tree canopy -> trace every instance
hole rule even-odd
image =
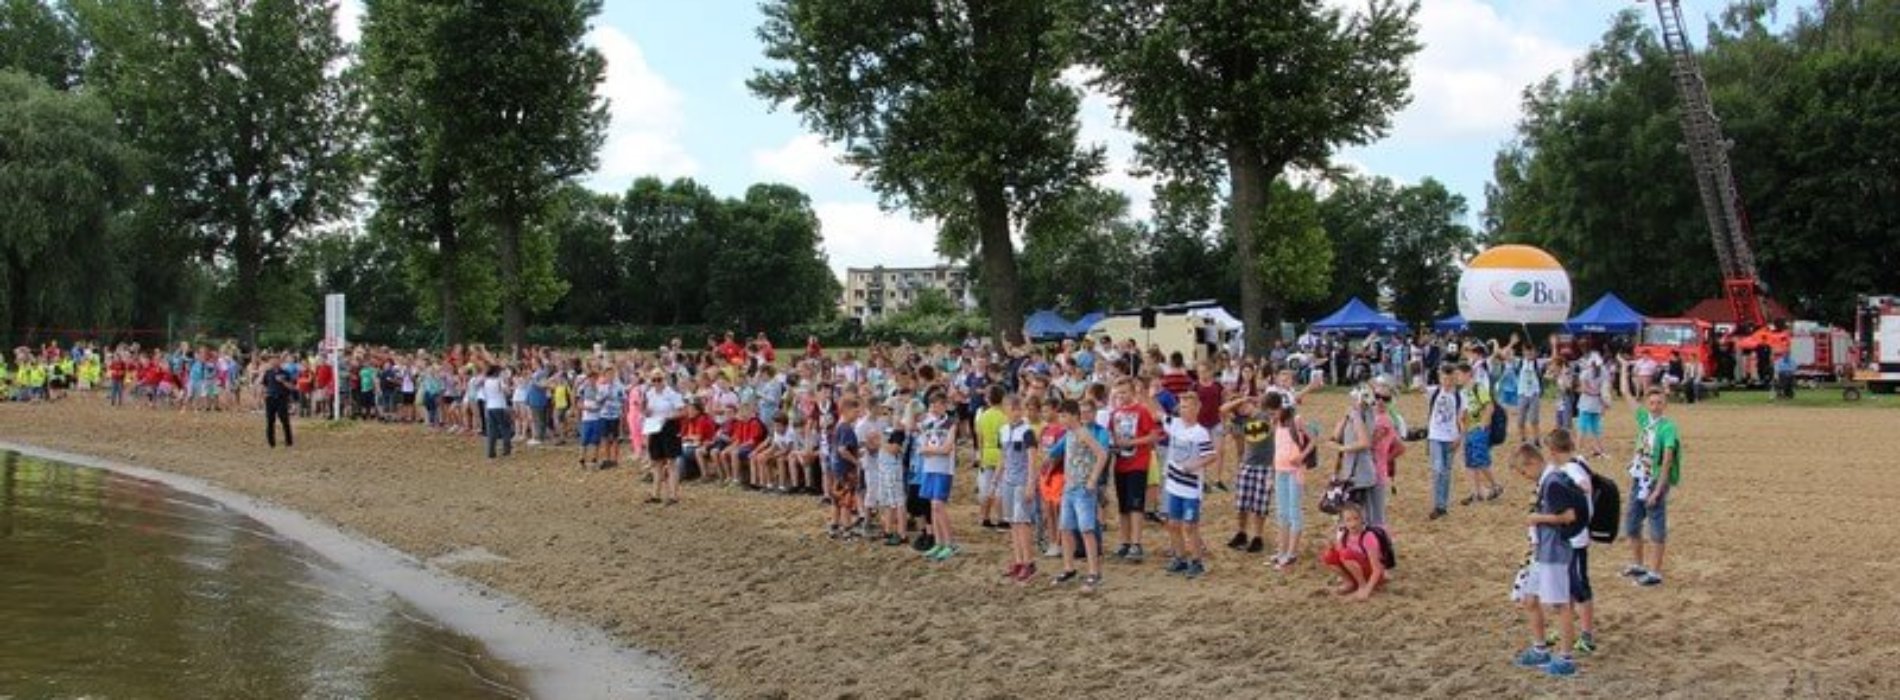
[[[763,5],[766,21],[757,32],[774,67],[760,70],[749,83],[752,90],[775,105],[790,105],[819,136],[844,145],[847,160],[889,207],[903,206],[944,223],[938,249],[955,254],[974,252],[980,263],[993,335],[1021,339],[1021,285],[1012,234],[1044,204],[1083,184],[1102,167],[1100,149],[1077,147],[1079,90],[1060,78],[1069,61],[1057,39],[1061,19],[1053,3],[1037,0],[770,0]]]

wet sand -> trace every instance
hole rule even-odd
[[[1557,683],[1509,666],[1510,655],[1526,641],[1519,615],[1504,599],[1524,551],[1522,519],[1532,488],[1507,474],[1505,497],[1430,523],[1425,450],[1416,443],[1404,459],[1392,512],[1400,562],[1390,593],[1356,606],[1331,599],[1326,575],[1311,565],[1327,526],[1308,498],[1305,565],[1287,575],[1219,546],[1231,535],[1232,497],[1216,493],[1207,505],[1211,576],[1191,583],[1166,576],[1153,556],[1145,567],[1108,563],[1105,590],[1096,596],[1002,583],[1003,536],[978,531],[968,495],[957,510],[967,553],[944,565],[927,565],[905,549],[827,541],[815,502],[690,484],[680,507],[645,507],[633,469],[581,473],[572,448],[524,448],[508,461],[484,461],[478,440],[399,426],[300,422],[297,448],[272,452],[262,445],[261,416],[112,410],[88,396],[49,406],[0,405],[0,438],[192,476],[323,519],[520,599],[557,619],[601,629],[628,645],[664,654],[712,694],[736,698],[1047,697],[1075,695],[1241,697],[1596,695],[1606,697],[1900,697],[1900,649],[1890,644],[1900,608],[1892,512],[1900,497],[1893,469],[1900,446],[1895,413],[1887,410],[1708,406],[1676,408],[1688,454],[1682,487],[1672,497],[1667,586],[1640,590],[1614,575],[1628,557],[1623,541],[1592,553],[1602,651],[1582,660],[1582,677]],[[1620,480],[1633,425],[1620,405],[1605,418],[1614,455],[1596,466]],[[1316,417],[1336,418],[1342,397],[1327,395],[1312,402]],[[1402,407],[1418,422],[1423,400],[1408,396]],[[1166,539],[1151,527],[1147,547],[1158,552]]]

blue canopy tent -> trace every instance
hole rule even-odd
[[[1459,313],[1448,317],[1436,320],[1433,324],[1434,330],[1441,332],[1461,332],[1469,330],[1469,325]]]
[[[1073,336],[1078,338],[1086,336],[1091,329],[1098,323],[1106,317],[1105,313],[1097,311],[1086,314],[1077,320],[1073,325]]]
[[[1058,340],[1072,336],[1074,330],[1073,325],[1059,314],[1051,310],[1038,310],[1027,317],[1024,323],[1024,333],[1031,341],[1043,341]]]
[[[1357,298],[1352,298],[1336,312],[1310,325],[1310,331],[1329,332],[1353,334],[1366,334],[1374,332],[1400,333],[1406,330],[1405,324],[1391,317],[1378,312]]]
[[[1565,323],[1563,328],[1569,333],[1608,333],[1617,334],[1634,333],[1639,330],[1645,317],[1631,308],[1613,293],[1607,293],[1592,305]]]

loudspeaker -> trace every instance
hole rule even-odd
[[[1156,327],[1157,311],[1152,307],[1143,307],[1140,312],[1140,316],[1141,328],[1145,330],[1151,330]]]

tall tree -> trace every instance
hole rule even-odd
[[[434,0],[369,0],[365,7],[360,53],[368,136],[366,159],[374,177],[371,192],[376,208],[370,222],[372,236],[393,242],[405,254],[407,278],[422,298],[424,314],[438,322],[446,344],[464,343],[470,314],[485,318],[494,309],[483,292],[495,287],[490,238],[485,227],[465,225],[461,200],[468,190],[468,177],[452,159],[443,139],[447,121],[446,106],[431,101],[429,90],[438,83],[435,40],[446,5]],[[479,292],[477,298],[467,298],[471,290]]]
[[[1000,338],[1021,339],[1021,287],[1012,235],[1044,202],[1085,182],[1101,168],[1101,150],[1077,148],[1079,92],[1059,77],[1070,61],[1056,41],[1061,26],[1053,4],[1042,0],[770,0],[762,7],[766,20],[759,30],[767,58],[783,66],[759,71],[748,85],[775,106],[790,105],[820,136],[845,145],[847,162],[857,167],[886,205],[944,221],[939,250],[974,251],[980,260],[992,332]]]
[[[0,0],[0,69],[13,69],[35,76],[57,89],[68,89],[78,84],[82,68],[82,47],[78,36],[68,17],[44,0]]]
[[[825,318],[834,308],[841,289],[823,254],[819,220],[805,194],[787,185],[762,184],[751,186],[743,199],[726,202],[728,229],[722,237],[720,251],[713,259],[707,282],[710,298],[706,313],[710,321],[746,330],[776,328]]]
[[[1276,0],[1272,2],[1236,2],[1232,0],[1076,0],[1075,5],[1086,59],[1099,69],[1091,83],[1121,103],[1124,120],[1140,137],[1138,162],[1171,178],[1211,185],[1224,170],[1229,201],[1228,234],[1242,262],[1260,260],[1255,232],[1271,206],[1272,184],[1290,166],[1323,169],[1335,147],[1371,142],[1387,133],[1392,114],[1409,102],[1407,62],[1417,49],[1414,0],[1371,0],[1363,12],[1349,14],[1325,0]],[[1301,274],[1273,275],[1249,263],[1239,269],[1241,307],[1249,353],[1263,352],[1265,314],[1272,300],[1265,278],[1300,279]],[[1298,263],[1270,252],[1270,259]]]
[[[549,314],[560,322],[585,326],[607,324],[625,316],[622,291],[624,267],[616,254],[618,231],[616,215],[620,203],[617,195],[596,193],[573,184],[560,188],[541,220],[555,243],[555,277],[568,283],[569,288]]]
[[[634,304],[629,322],[671,325],[704,323],[709,300],[706,282],[711,273],[711,261],[717,254],[726,211],[709,189],[689,179],[681,178],[669,184],[650,177],[636,180],[622,198],[618,219],[623,237],[621,258],[626,264],[624,297]]]
[[[1142,267],[1143,245],[1148,232],[1129,217],[1129,200],[1119,193],[1091,186],[1078,189],[1050,205],[1030,220],[1025,228],[1021,275],[1027,301],[1034,307],[1052,307],[1073,315],[1134,307],[1142,301],[1146,288]]]
[[[560,186],[594,167],[608,116],[605,103],[594,92],[603,75],[604,62],[599,53],[584,43],[590,20],[600,11],[600,0],[442,0],[433,5],[439,15],[428,41],[433,74],[422,91],[423,99],[443,122],[439,142],[453,170],[468,177],[466,205],[482,224],[492,228],[502,296],[503,341],[512,346],[524,345],[528,313],[548,309],[565,292],[565,283],[553,278],[553,247],[544,230],[529,224],[543,212]]]
[[[152,157],[155,224],[190,232],[205,258],[231,266],[231,303],[252,340],[268,309],[259,292],[263,277],[281,272],[294,239],[342,216],[351,208],[356,175],[353,160],[356,116],[350,79],[340,72],[346,47],[336,34],[333,4],[300,0],[151,1],[73,0],[73,10],[94,52],[87,68],[87,81],[109,99],[132,143]]]
[[[1399,185],[1383,177],[1349,176],[1334,179],[1332,191],[1320,202],[1320,217],[1334,246],[1335,262],[1330,296],[1321,306],[1331,310],[1352,296],[1372,301],[1388,291],[1394,300],[1392,309],[1403,321],[1427,322],[1454,305],[1458,261],[1476,249],[1476,234],[1463,222],[1467,211],[1465,200],[1429,177],[1416,185]]]
[[[76,327],[114,326],[128,315],[130,286],[125,255],[138,253],[120,244],[118,218],[137,190],[133,152],[122,143],[108,106],[94,95],[56,92],[40,76],[0,69],[0,212],[6,212],[0,230],[0,324],[0,342],[31,341],[31,329],[50,325]]]

